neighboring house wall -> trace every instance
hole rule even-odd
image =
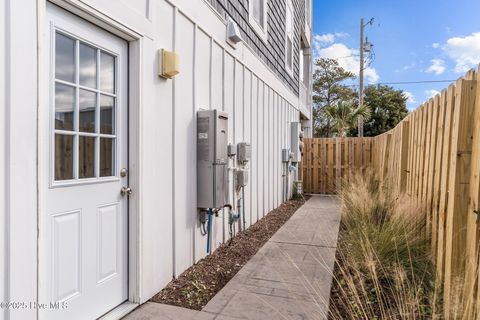
[[[137,262],[142,274],[140,280],[140,301],[144,302],[187,268],[206,255],[206,238],[200,234],[196,204],[196,113],[199,109],[218,108],[229,113],[229,143],[244,141],[252,143],[252,160],[250,164],[250,181],[245,191],[248,226],[282,203],[282,173],[281,150],[290,146],[290,122],[300,120],[297,70],[293,79],[288,80],[280,69],[272,68],[272,64],[284,64],[284,60],[267,63],[258,57],[256,51],[240,42],[234,50],[225,40],[225,20],[202,0],[170,0],[120,0],[114,7],[104,0],[90,0],[87,4],[142,35],[140,57],[142,67],[141,90],[141,104],[133,107],[140,109],[139,149],[141,174],[139,203],[141,260]],[[1,9],[0,60],[0,102],[6,101],[4,109],[0,110],[0,129],[7,134],[0,136],[0,173],[5,179],[0,186],[0,230],[8,230],[0,241],[0,274],[5,277],[0,280],[0,300],[6,297],[11,301],[37,301],[37,221],[43,214],[36,209],[43,206],[42,192],[36,186],[48,179],[43,172],[37,172],[37,93],[42,98],[43,93],[37,91],[37,69],[42,73],[49,72],[37,63],[37,44],[42,53],[43,37],[37,41],[36,19],[43,29],[44,8],[34,0],[22,1],[7,0]],[[180,74],[173,80],[158,78],[157,50],[162,48],[177,52],[180,57]],[[213,226],[214,249],[228,239],[228,218],[225,211],[215,218]],[[36,310],[12,311],[11,319],[36,319]],[[10,19],[2,19],[5,7],[10,11],[6,13]],[[12,69],[3,72],[7,65]],[[43,157],[45,150],[38,150]]]

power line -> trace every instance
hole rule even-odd
[[[392,85],[411,84],[416,84],[435,83],[451,83],[457,81],[455,80],[425,80],[423,81],[413,81],[393,82],[387,82],[371,84],[369,85]],[[356,84],[354,85],[348,85],[346,86],[353,87],[357,87],[358,85]]]
[[[353,57],[358,57],[361,55],[357,54],[353,54],[351,55],[345,56],[333,58],[332,59],[336,60],[341,59]]]

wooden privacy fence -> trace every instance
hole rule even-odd
[[[480,279],[479,275],[480,215],[480,79],[477,71],[471,70],[462,78],[412,112],[391,131],[372,138],[320,139],[306,139],[303,163],[303,177],[305,191],[315,193],[330,193],[336,190],[332,186],[338,185],[341,178],[350,176],[360,170],[364,172],[366,166],[378,174],[380,180],[390,186],[393,192],[399,195],[404,193],[415,203],[427,213],[428,226],[432,236],[432,258],[435,264],[437,280],[443,285],[445,319],[452,318],[453,308],[463,313],[463,319],[480,319]],[[363,155],[344,153],[357,144],[362,144],[360,151]],[[460,297],[462,301],[460,306],[455,305]]]
[[[303,172],[303,183],[304,191],[308,193],[312,193],[333,194],[342,181],[349,181],[352,176],[357,172],[364,172],[371,164],[372,159],[371,152],[373,138],[325,138],[323,139],[304,139]]]

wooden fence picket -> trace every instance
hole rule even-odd
[[[431,236],[432,261],[435,265],[437,282],[443,285],[444,318],[449,320],[453,309],[462,310],[464,319],[480,318],[480,156],[480,75],[474,70],[470,70],[466,75],[412,112],[393,129],[388,132],[372,138],[342,138],[306,139],[306,160],[303,164],[306,193],[334,193],[343,183],[351,182],[356,174],[365,174],[369,169],[377,174],[382,183],[391,186],[391,191],[398,195],[404,194],[427,215],[427,223]],[[461,288],[463,300],[461,306],[455,305],[458,295],[457,285]]]

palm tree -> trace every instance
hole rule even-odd
[[[370,117],[370,109],[366,104],[361,107],[355,107],[354,102],[339,102],[338,104],[327,107],[326,110],[327,115],[330,117],[334,124],[340,137],[345,137],[349,129],[357,127],[359,117],[363,117],[365,121]]]

